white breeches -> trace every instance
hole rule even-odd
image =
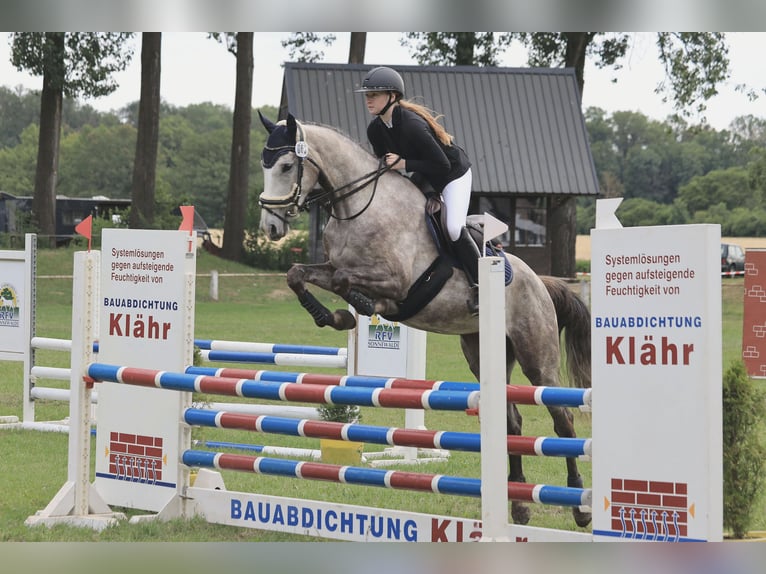
[[[468,212],[472,186],[472,173],[470,167],[465,174],[447,184],[441,194],[446,208],[446,219],[447,231],[452,241],[456,241],[459,237],[462,229],[465,225]]]

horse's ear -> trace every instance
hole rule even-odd
[[[289,141],[293,142],[297,141],[296,135],[297,131],[297,122],[292,114],[288,113],[287,120],[287,125],[288,131]]]
[[[277,126],[276,124],[267,118],[262,114],[259,109],[258,112],[261,122],[267,131],[268,133],[272,133]]]

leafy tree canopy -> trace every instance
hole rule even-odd
[[[12,34],[12,63],[18,70],[25,70],[34,75],[42,76],[47,72],[51,73],[50,81],[53,88],[60,88],[66,96],[83,96],[96,97],[111,94],[117,87],[116,81],[112,78],[112,73],[124,70],[132,59],[133,49],[127,41],[134,33],[114,33],[70,32],[64,33],[64,57],[63,62],[52,53],[51,43],[46,40],[49,33],[33,32],[18,32]]]
[[[631,43],[632,33],[589,32],[484,33],[476,32],[450,33],[429,33],[411,32],[404,35],[403,44],[411,47],[413,57],[422,65],[497,65],[499,57],[515,39],[527,48],[528,65],[535,67],[571,67],[575,69],[581,94],[585,86],[584,69],[586,59],[593,59],[598,67],[620,69]],[[663,32],[656,35],[659,57],[667,76],[656,86],[656,92],[664,95],[664,101],[670,99],[681,117],[704,111],[705,101],[717,93],[717,86],[729,77],[728,47],[724,33],[685,33]]]

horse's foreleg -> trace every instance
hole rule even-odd
[[[515,403],[509,403],[507,407],[507,435],[521,436],[523,419]],[[522,456],[509,454],[509,473],[508,478],[509,482],[516,482],[525,483],[526,479],[523,472]],[[511,508],[511,515],[514,523],[524,525],[528,523],[531,514],[528,505],[520,501],[512,501]]]
[[[360,314],[370,316],[376,313],[383,315],[398,313],[399,307],[397,301],[401,301],[406,295],[408,283],[400,278],[394,273],[375,267],[365,267],[363,274],[358,270],[340,269],[336,270],[332,279],[332,290],[350,303]],[[366,293],[376,294],[371,296]]]
[[[326,290],[330,289],[334,269],[330,264],[307,265],[297,264],[291,267],[287,274],[287,284],[295,293],[300,303],[309,312],[318,327],[330,326],[337,330],[348,330],[354,328],[356,324],[355,318],[348,310],[338,309],[333,312],[328,309],[311,293],[306,289],[306,283],[312,283]]]

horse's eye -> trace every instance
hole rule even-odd
[[[282,173],[286,173],[290,171],[292,169],[293,165],[292,163],[284,163],[286,164],[282,164],[281,167]]]

